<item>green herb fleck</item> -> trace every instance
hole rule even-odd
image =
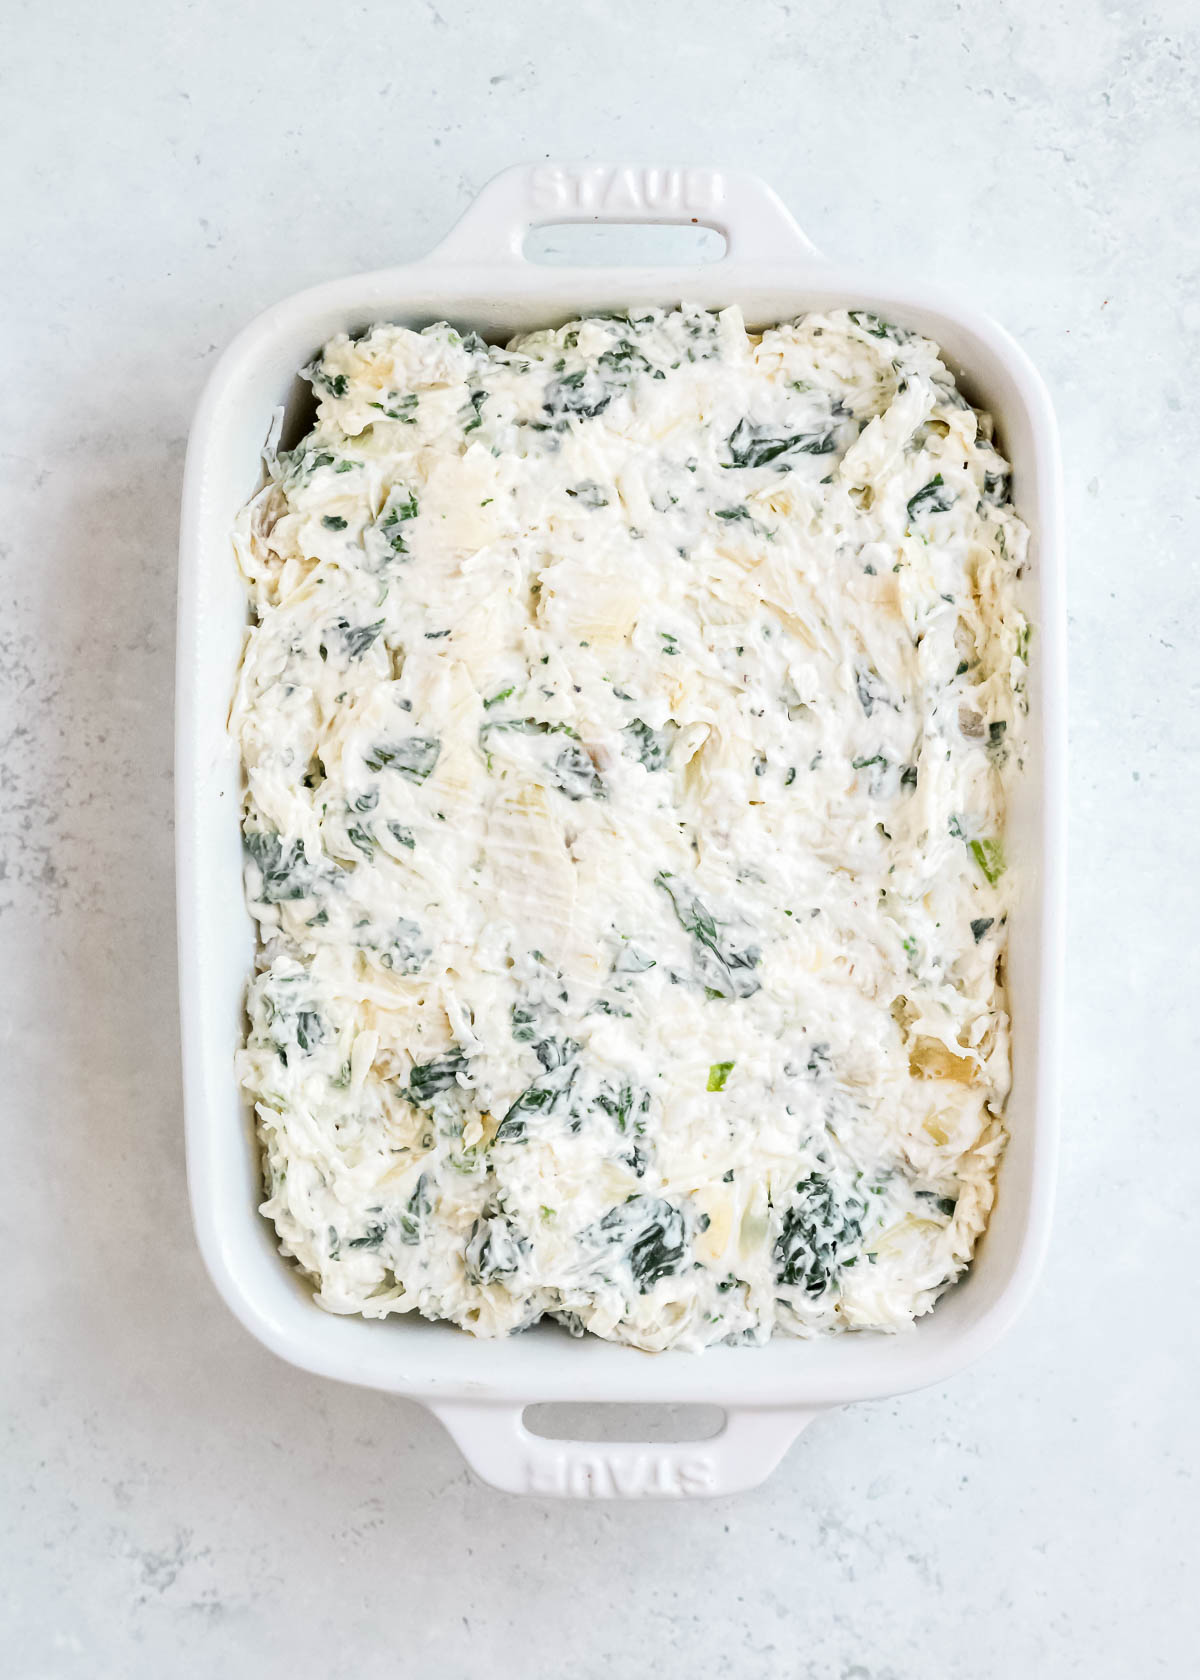
[[[389,394],[395,398],[390,407],[380,402],[371,402],[368,406],[383,413],[387,418],[415,425],[419,396],[411,392],[403,395]]]
[[[593,481],[586,480],[573,487],[567,487],[566,494],[570,497],[577,500],[586,508],[594,510],[610,505],[600,486]]]
[[[994,885],[1005,871],[1006,864],[1001,843],[998,839],[990,838],[970,840],[969,848],[974,859],[990,884]]]

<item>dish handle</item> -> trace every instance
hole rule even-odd
[[[693,1441],[648,1444],[563,1440],[534,1434],[523,1424],[524,1404],[440,1400],[428,1403],[476,1474],[486,1483],[505,1492],[546,1497],[596,1499],[684,1498],[734,1494],[758,1486],[777,1465],[800,1431],[819,1413],[819,1408],[782,1407],[726,1410],[724,1426],[712,1437]]]
[[[534,266],[523,254],[524,241],[534,227],[558,223],[636,223],[706,226],[725,236],[727,251],[715,268],[737,262],[823,264],[824,260],[768,183],[751,172],[705,168],[624,166],[543,162],[513,166],[497,174],[481,190],[446,237],[424,260],[435,263],[516,265],[527,271]]]

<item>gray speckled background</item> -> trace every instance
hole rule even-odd
[[[6,1433],[0,1503],[3,1672],[20,1680],[177,1676],[539,1680],[701,1672],[757,1680],[994,1680],[1194,1673],[1197,1428],[1197,957],[1200,911],[1197,643],[1200,19],[1191,1],[1010,0],[717,5],[708,0],[359,4],[10,4],[1,64],[6,295],[18,304],[4,338],[0,630],[0,1042],[3,1046]],[[1071,544],[1073,858],[1065,1147],[1056,1239],[1036,1304],[997,1351],[946,1388],[825,1416],[758,1493],[715,1503],[589,1507],[518,1502],[474,1485],[442,1431],[417,1406],[312,1379],[277,1362],[240,1331],[201,1272],[184,1197],[174,976],[170,797],[174,580],[179,481],[190,414],[215,353],[254,312],[306,283],[418,255],[502,163],[546,155],[743,164],[769,177],[828,253],[937,280],[1005,320],[1050,379],[1064,431]]]

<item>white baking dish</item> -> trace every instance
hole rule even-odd
[[[764,183],[738,172],[535,165],[507,170],[487,186],[446,240],[424,261],[321,285],[271,308],[236,338],[209,380],[191,434],[183,502],[178,650],[177,816],[180,968],[189,1181],[199,1243],[215,1284],[243,1324],[280,1356],[316,1373],[419,1398],[441,1418],[478,1474],[502,1489],[546,1494],[644,1496],[731,1492],[760,1482],[808,1420],[830,1405],[889,1395],[946,1379],[982,1353],[1012,1321],[1030,1293],[1048,1235],[1055,1150],[1064,851],[1064,638],[1060,477],[1054,420],[1044,386],[1020,348],[984,316],[929,291],[837,270],[818,254]],[[1010,980],[1015,1076],[1008,1115],[1011,1132],[993,1217],[969,1275],[908,1335],[853,1334],[811,1342],[778,1338],[765,1348],[651,1355],[597,1340],[573,1341],[552,1326],[494,1343],[410,1316],[377,1323],[322,1312],[256,1210],[261,1193],[258,1142],[232,1070],[255,939],[243,901],[238,758],[225,726],[248,614],[229,539],[235,513],[261,480],[260,453],[274,409],[283,403],[298,421],[306,398],[295,372],[330,335],[385,319],[418,326],[443,318],[496,339],[590,311],[685,299],[712,306],[740,303],[751,327],[834,305],[866,308],[921,330],[941,345],[966,394],[995,414],[1001,447],[1013,462],[1015,504],[1035,533],[1023,604],[1035,627],[1029,767],[1011,810],[1008,852],[1022,879],[1022,901],[1011,922]],[[525,261],[521,246],[532,225],[569,221],[700,223],[726,235],[723,260],[688,268],[550,268]],[[521,1414],[531,1402],[559,1401],[702,1402],[725,1408],[726,1426],[714,1439],[670,1445],[602,1445],[549,1440],[526,1431]]]

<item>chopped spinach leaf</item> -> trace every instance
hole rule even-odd
[[[418,1106],[428,1106],[439,1095],[458,1088],[458,1075],[467,1073],[468,1060],[462,1051],[457,1048],[424,1064],[414,1064],[405,1094],[410,1102]]]
[[[551,1071],[564,1066],[576,1056],[580,1047],[576,1041],[568,1038],[560,1040],[549,1038],[534,1043],[534,1052],[544,1070]]]
[[[816,1299],[825,1293],[840,1266],[845,1264],[846,1250],[860,1241],[866,1204],[853,1194],[841,1195],[825,1176],[814,1173],[796,1184],[796,1199],[785,1209],[773,1251],[777,1282],[784,1287],[802,1287],[807,1295]]]
[[[522,1005],[518,1004],[511,1007],[512,1037],[517,1042],[532,1042],[536,1034],[536,1015],[534,1011]]]
[[[320,361],[316,360],[303,370],[303,376],[309,379],[315,388],[323,391],[327,394],[339,398],[344,397],[348,391],[348,377],[341,373],[333,375],[326,373]]]
[[[387,1227],[385,1223],[373,1223],[367,1227],[363,1234],[350,1240],[346,1246],[351,1249],[363,1249],[374,1250],[380,1247],[386,1235]]]
[[[431,774],[440,757],[441,742],[434,737],[412,736],[391,743],[378,745],[364,758],[368,769],[377,773],[386,768],[394,769],[414,782],[422,782]]]
[[[431,948],[423,942],[421,928],[417,923],[401,916],[395,924],[389,944],[381,950],[379,959],[382,966],[412,976],[419,972],[431,954]]]
[[[547,386],[544,411],[550,420],[565,425],[567,418],[589,419],[598,417],[611,403],[614,391],[606,386],[594,369],[581,370],[560,376]]]
[[[913,335],[905,329],[900,328],[869,311],[861,310],[849,310],[849,317],[854,323],[871,336],[880,339],[889,340],[898,344],[906,341]]]
[[[691,937],[694,943],[697,970],[709,996],[722,999],[746,999],[761,990],[761,982],[752,972],[761,961],[761,951],[755,946],[740,948],[721,938],[715,918],[699,898],[690,893],[682,883],[673,885],[671,877],[660,871],[654,882],[668,895],[680,925]]]
[[[731,468],[755,468],[770,464],[791,453],[821,455],[831,453],[837,448],[836,428],[831,427],[815,432],[794,434],[782,437],[774,436],[770,427],[756,427],[744,417],[727,440],[730,459],[720,465]]]
[[[580,1236],[602,1247],[619,1247],[628,1265],[638,1293],[647,1295],[662,1278],[678,1273],[686,1248],[686,1231],[682,1209],[665,1200],[639,1194],[608,1211],[597,1224]]]
[[[482,426],[482,405],[486,401],[488,394],[483,388],[469,392],[468,403],[461,416],[466,422],[463,427],[464,435]]]
[[[532,1114],[557,1112],[568,1106],[578,1069],[574,1062],[567,1062],[546,1072],[517,1097],[506,1112],[496,1133],[496,1141],[523,1141],[527,1134],[527,1117]]]
[[[673,723],[662,729],[654,729],[639,718],[634,720],[622,730],[625,749],[649,771],[654,772],[664,769],[668,765],[671,739],[677,728]]]
[[[305,1009],[297,1014],[296,1039],[299,1047],[306,1052],[324,1039],[325,1035],[324,1023],[317,1012]]]
[[[640,1118],[649,1112],[650,1097],[648,1092],[625,1082],[617,1089],[604,1085],[596,1095],[596,1105],[613,1120],[619,1132],[623,1135],[632,1127],[639,1132],[644,1129],[644,1121]]]
[[[874,669],[860,666],[855,672],[856,690],[863,711],[868,717],[872,715],[877,704],[891,704],[886,687],[882,679]]]
[[[398,1234],[400,1242],[407,1246],[416,1246],[420,1241],[422,1223],[432,1210],[428,1192],[428,1180],[423,1172],[418,1179],[412,1195],[398,1221]]]
[[[467,1277],[473,1283],[483,1285],[511,1275],[517,1271],[529,1247],[528,1241],[506,1217],[497,1214],[490,1217],[476,1219],[471,1228],[464,1250],[464,1261]]]
[[[605,799],[607,792],[605,785],[588,753],[580,744],[573,742],[562,749],[555,759],[553,767],[554,784],[573,801],[589,798]]]
[[[286,846],[278,832],[250,830],[245,833],[243,839],[244,848],[259,870],[262,880],[260,902],[278,903],[310,896],[313,880],[313,868],[306,856],[303,840],[296,840]]]
[[[385,621],[381,619],[370,625],[351,627],[347,620],[338,620],[338,627],[342,634],[349,658],[358,660],[373,645],[383,629]]]
[[[938,473],[907,501],[907,512],[910,523],[916,521],[923,513],[935,513],[947,511],[953,506],[955,498],[954,493],[945,487],[942,475]]]

